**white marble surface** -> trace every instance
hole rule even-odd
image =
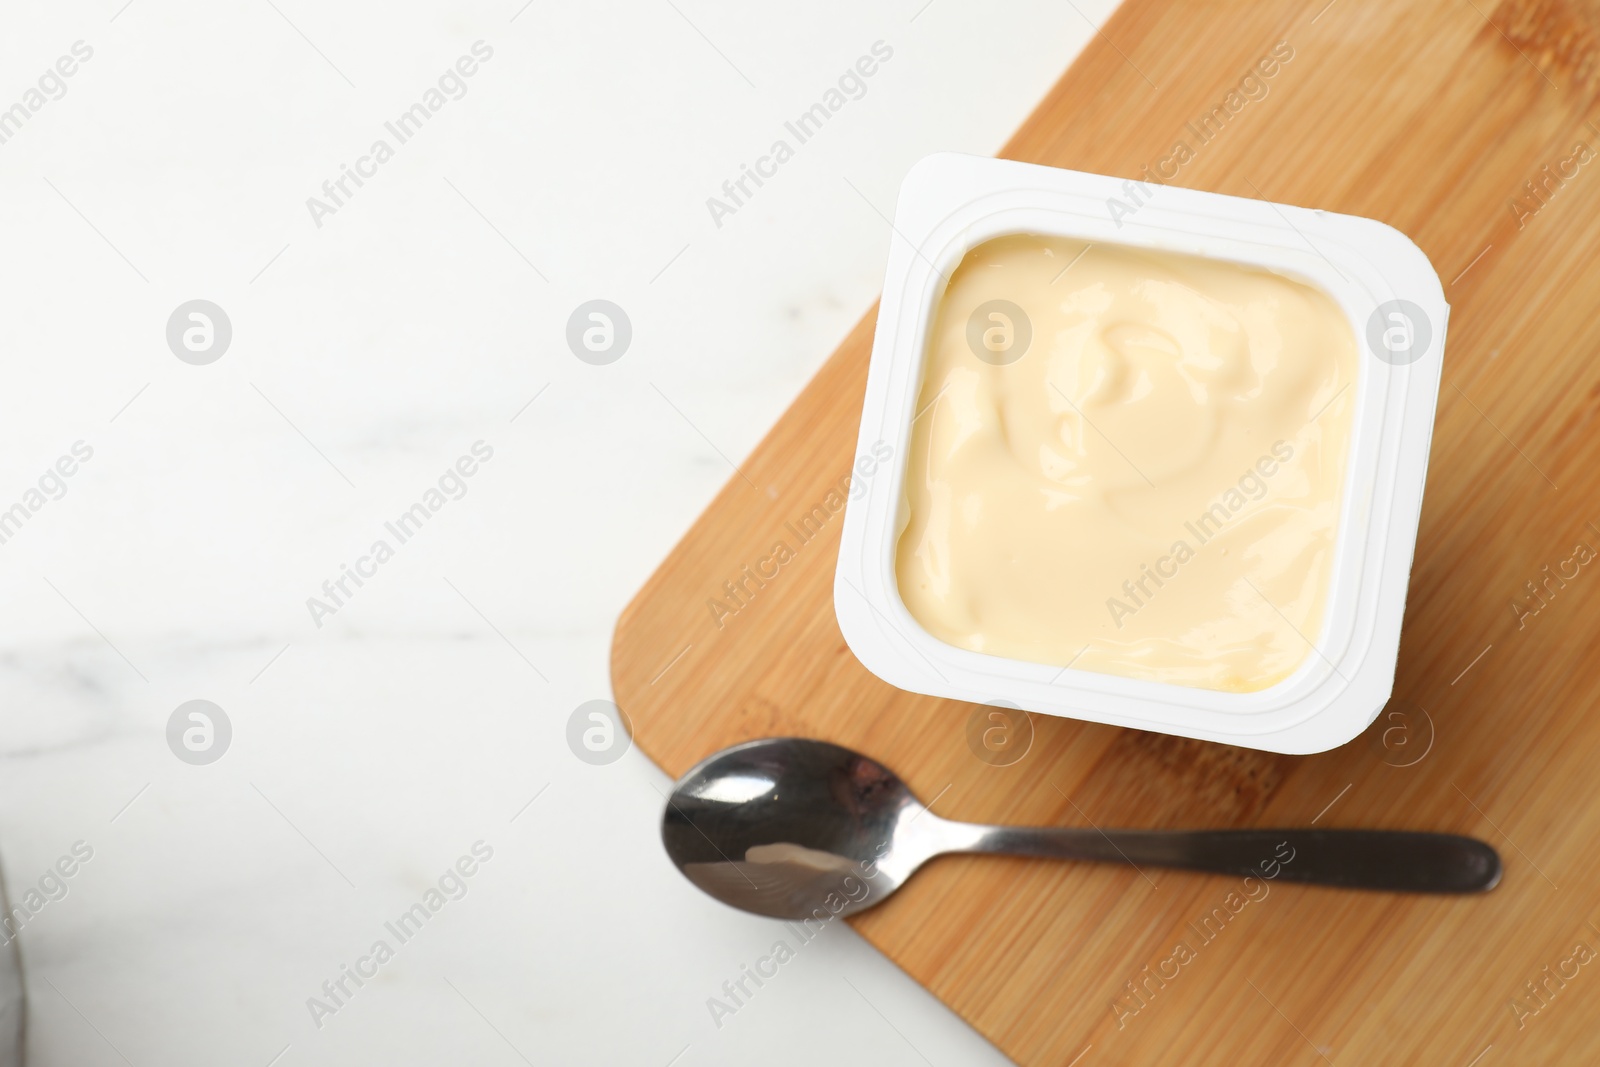
[[[9,5],[0,42],[0,109],[39,102],[0,146],[0,277],[5,383],[0,395],[0,511],[22,503],[27,518],[0,546],[0,852],[14,900],[46,883],[23,930],[33,1064],[501,1064],[982,1063],[999,1055],[844,927],[828,930],[718,1028],[706,1003],[781,931],[708,902],[669,869],[656,838],[663,775],[635,750],[607,767],[583,764],[565,744],[566,719],[580,702],[605,697],[612,622],[632,594],[876,295],[899,176],[930,150],[995,151],[1109,12],[1109,2],[814,4],[782,7],[654,0],[612,6],[501,2],[310,5],[301,0],[101,0]],[[319,629],[305,604],[479,440],[494,458]],[[494,849],[465,888],[318,1028],[306,1004],[478,840]],[[704,204],[880,40],[894,55],[720,228]],[[480,39],[494,55],[319,228],[305,204]],[[633,323],[632,346],[611,366],[580,363],[563,341],[571,310],[596,296],[621,304]],[[165,725],[178,704],[199,697],[224,708],[234,736],[219,762],[191,767],[168,750]],[[218,303],[233,324],[231,347],[205,367],[179,361],[164,338],[172,310],[195,297]],[[79,440],[93,450],[54,500],[27,495]],[[26,94],[80,40],[94,53],[66,80]],[[81,840],[94,854],[59,883],[47,872]]]

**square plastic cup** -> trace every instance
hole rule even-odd
[[[1316,753],[1350,741],[1372,723],[1391,695],[1432,434],[1449,309],[1438,277],[1422,250],[1394,228],[1365,218],[988,158],[939,153],[915,164],[901,188],[861,418],[858,455],[892,449],[892,459],[848,503],[833,594],[837,617],[850,649],[875,676],[908,691],[1286,753]],[[958,648],[930,635],[909,613],[897,589],[895,551],[909,514],[904,481],[927,347],[947,278],[972,247],[1009,234],[1033,234],[1198,256],[1277,273],[1325,292],[1347,317],[1359,349],[1353,420],[1332,573],[1322,628],[1297,672],[1269,688],[1243,693],[1222,692],[1012,659]]]

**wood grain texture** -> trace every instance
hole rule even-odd
[[[857,327],[623,614],[613,644],[613,686],[644,751],[675,775],[718,747],[762,735],[801,734],[839,741],[884,760],[947,817],[999,822],[1130,826],[1307,824],[1432,829],[1481,835],[1501,848],[1508,868],[1502,887],[1483,899],[1410,898],[1271,885],[1267,896],[1228,912],[1231,879],[1005,859],[943,859],[923,871],[891,902],[854,920],[858,930],[1021,1064],[1478,1064],[1600,1062],[1600,958],[1567,964],[1579,943],[1600,954],[1600,560],[1533,600],[1527,588],[1583,544],[1600,549],[1600,320],[1600,158],[1536,201],[1527,189],[1583,143],[1600,148],[1594,108],[1600,12],[1591,0],[1386,2],[1382,0],[1169,4],[1128,0],[1006,147],[1006,157],[1134,178],[1161,158],[1281,40],[1295,55],[1172,180],[1174,184],[1377,217],[1411,235],[1436,264],[1454,310],[1392,711],[1361,739],[1328,754],[1288,757],[1038,716],[1032,750],[1012,767],[980,762],[964,739],[972,706],[903,694],[869,676],[844,646],[830,604],[839,515],[762,586],[746,578],[737,611],[717,623],[708,602],[759,558],[850,469],[873,318]],[[1179,941],[1194,957],[1159,978]]]

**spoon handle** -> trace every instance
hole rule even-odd
[[[1490,845],[1466,836],[1426,832],[1343,829],[1275,829],[1152,831],[1067,828],[981,827],[972,842],[958,851],[1002,853],[1182,869],[1351,888],[1424,893],[1463,893],[1490,890],[1500,879],[1502,868],[1500,857]]]

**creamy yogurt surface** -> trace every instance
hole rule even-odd
[[[1004,657],[1212,690],[1249,693],[1289,677],[1314,651],[1327,604],[1356,397],[1357,346],[1346,317],[1326,293],[1280,275],[1221,261],[1043,236],[1013,235],[972,248],[954,272],[935,314],[907,462],[905,523],[895,552],[898,590],[911,615],[931,634],[954,646]]]

